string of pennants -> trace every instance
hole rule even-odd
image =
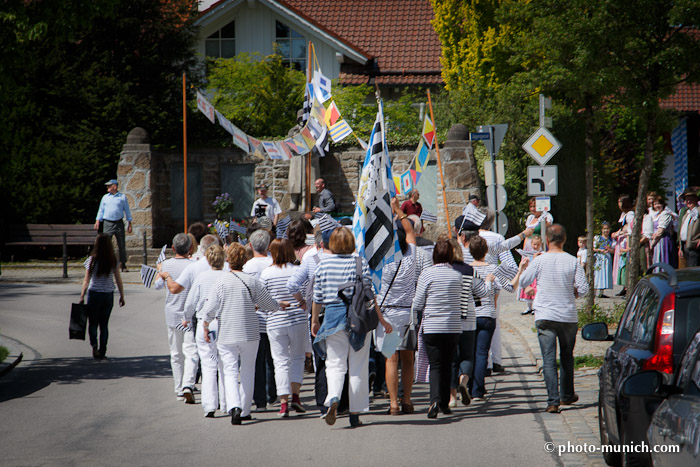
[[[336,143],[355,133],[346,120],[342,118],[341,113],[333,100],[327,108],[323,105],[331,98],[331,81],[321,73],[320,69],[314,71],[312,82],[306,84],[303,121],[304,125],[299,133],[280,141],[262,141],[247,134],[230,121],[211,104],[201,92],[197,90],[197,108],[214,124],[218,122],[227,132],[231,134],[233,143],[242,150],[262,159],[267,156],[271,159],[289,160],[294,156],[302,156],[314,151],[320,157],[324,157],[327,150],[329,137]],[[366,150],[366,143],[355,135],[361,146]]]
[[[416,186],[429,160],[429,151],[432,150],[436,134],[434,124],[426,113],[423,124],[422,131],[422,137],[418,145],[417,149],[408,169],[402,174],[397,176],[393,176],[395,186],[398,194],[409,194]]]

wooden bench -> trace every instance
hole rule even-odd
[[[11,225],[8,234],[8,241],[5,242],[5,246],[43,246],[52,245],[56,246],[63,245],[63,278],[68,277],[67,272],[67,263],[68,259],[67,250],[67,246],[93,246],[97,233],[91,224],[26,224],[24,225]]]

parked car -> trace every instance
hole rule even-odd
[[[655,370],[644,371],[630,376],[623,383],[621,393],[632,400],[639,399],[647,402],[663,400],[654,413],[647,434],[651,451],[650,455],[654,466],[683,466],[700,465],[700,332],[697,332],[683,355],[675,380],[671,385],[665,384],[665,375]],[[696,299],[696,310],[700,305],[700,299]]]
[[[582,337],[587,340],[611,340],[612,344],[606,352],[604,362],[599,371],[599,424],[601,445],[617,446],[617,452],[603,452],[607,465],[651,465],[651,458],[648,453],[621,452],[620,445],[648,443],[647,432],[652,415],[663,399],[628,398],[621,391],[622,382],[628,377],[645,370],[654,370],[664,375],[666,385],[672,382],[687,344],[700,328],[700,268],[677,270],[666,264],[658,262],[650,268],[629,296],[624,313],[614,336],[609,335],[607,325],[595,322],[582,328]]]

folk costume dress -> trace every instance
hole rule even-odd
[[[607,253],[595,252],[594,256],[595,260],[594,277],[595,290],[612,289],[613,285],[612,262],[611,254]],[[604,250],[605,248],[613,246],[613,240],[609,237],[607,238],[597,234],[594,238],[594,250]]]

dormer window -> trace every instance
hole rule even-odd
[[[205,42],[205,54],[207,57],[220,58],[231,58],[235,56],[235,26],[234,21],[232,21],[208,37]]]
[[[302,35],[283,23],[276,21],[276,33],[275,42],[279,48],[278,52],[283,58],[282,62],[289,66],[301,71],[306,71],[306,38]]]

